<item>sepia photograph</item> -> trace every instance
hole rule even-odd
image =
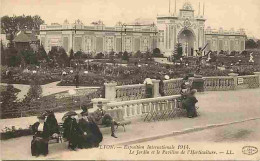
[[[236,160],[260,161],[260,0],[0,0],[1,35],[0,118],[0,160],[150,160]]]

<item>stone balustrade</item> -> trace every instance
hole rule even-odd
[[[164,92],[166,96],[175,95],[180,93],[181,87],[182,82],[183,84],[183,79],[181,78],[179,78],[177,79],[164,80],[163,82],[164,84]]]
[[[204,91],[220,91],[240,89],[247,88],[256,88],[260,86],[260,72],[255,72],[255,75],[238,76],[238,74],[234,73],[230,73],[229,76],[203,77],[204,81]],[[105,98],[110,101],[125,101],[142,99],[146,98],[146,86],[143,84],[138,84],[119,86],[118,87],[116,83],[105,83]],[[165,80],[163,81],[164,85],[163,88],[165,96],[169,96],[179,94],[181,89],[181,84],[183,83],[183,79],[182,78],[178,78],[176,79]],[[159,91],[159,80],[152,79],[153,85],[153,98],[155,98],[160,96]],[[195,83],[196,79],[196,78],[191,77],[188,81],[192,86],[193,80]]]
[[[109,110],[114,109],[123,109],[123,117],[129,119],[133,118],[140,117],[146,113],[152,112],[155,111],[162,111],[167,109],[170,110],[177,108],[177,99],[181,96],[179,95],[174,95],[170,96],[167,96],[154,98],[150,98],[135,100],[126,101],[118,102],[112,102],[103,104],[103,108],[109,111]]]
[[[115,89],[116,93],[115,100],[118,101],[126,101],[131,100],[144,99],[146,97],[146,93],[145,86],[144,84],[134,84],[132,85],[116,86]]]
[[[237,88],[239,89],[254,88],[258,88],[260,86],[259,82],[259,78],[260,79],[258,75],[249,75],[245,76],[238,76],[238,83]]]
[[[204,90],[207,91],[217,91],[230,90],[234,90],[235,88],[235,82],[233,77],[229,76],[222,76],[220,77],[204,77]]]

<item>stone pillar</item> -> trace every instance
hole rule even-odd
[[[259,87],[260,85],[260,72],[254,72],[254,75],[258,75],[259,79],[258,77],[259,81]]]
[[[152,79],[153,85],[153,98],[155,98],[160,96],[159,91],[159,84],[160,80]]]
[[[111,83],[104,83],[105,87],[105,98],[110,101],[115,101],[116,95],[116,87],[117,83],[113,83],[115,82]]]
[[[98,102],[102,102],[103,109],[106,110],[107,110],[107,103],[109,103],[109,100],[102,98],[95,98],[91,100],[93,104],[93,110],[95,111],[99,108],[97,106]]]
[[[229,73],[228,75],[234,78],[234,90],[236,90],[238,85],[238,74],[236,73]]]

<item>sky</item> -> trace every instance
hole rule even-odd
[[[40,15],[46,24],[57,23],[62,24],[66,18],[71,23],[78,19],[79,19],[86,25],[88,25],[99,20],[102,20],[106,26],[114,26],[119,21],[126,23],[134,22],[137,18],[146,19],[156,22],[156,16],[169,13],[169,0],[0,0],[1,4],[1,10],[0,12],[1,16],[6,15],[12,16],[13,15]],[[196,15],[198,15],[199,1],[201,9],[200,13],[202,14],[203,2],[205,5],[205,10],[204,12],[206,20],[205,27],[210,26],[217,29],[221,27],[227,30],[233,28],[235,29],[244,28],[248,36],[253,36],[260,39],[260,0],[176,0],[177,15],[182,7],[185,1],[189,1],[192,5]],[[170,0],[171,12],[174,12],[175,4],[175,0]]]

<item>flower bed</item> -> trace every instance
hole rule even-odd
[[[21,84],[30,84],[31,82],[31,80],[33,80],[37,77],[39,81],[39,84],[42,85],[57,81],[59,81],[61,76],[61,71],[56,71],[54,74],[54,70],[50,71],[42,69],[28,70],[24,70],[20,68],[14,67],[16,68],[13,68],[1,67],[1,81],[2,83]],[[9,74],[8,76],[6,73],[7,70],[11,72],[10,76]]]
[[[31,128],[30,126],[28,129],[20,129],[22,128],[16,129],[14,126],[11,128],[6,127],[5,130],[2,130],[1,135],[1,140],[5,140],[13,138],[21,137],[24,136],[33,135]]]

